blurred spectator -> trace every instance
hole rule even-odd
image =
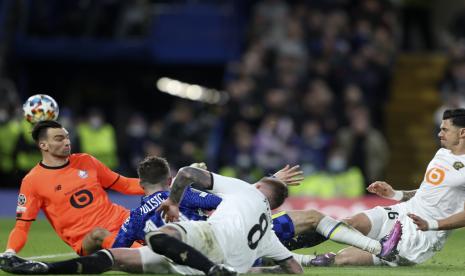
[[[434,116],[434,120],[436,128],[435,135],[439,132],[441,123],[442,123],[443,114],[445,110],[450,109],[465,108],[465,95],[457,92],[451,92],[443,94],[443,104],[435,111]]]
[[[257,181],[263,174],[259,168],[257,167],[254,159],[253,134],[251,127],[245,121],[239,121],[232,127],[232,134],[226,142],[227,144],[222,152],[220,157],[222,166],[219,173],[252,182]]]
[[[116,169],[119,164],[115,131],[113,126],[105,121],[105,117],[101,110],[97,109],[92,109],[89,113],[86,121],[85,121],[77,125],[77,131],[82,152],[88,153],[94,156],[111,169]]]
[[[277,115],[275,114],[268,114],[263,120],[256,134],[254,143],[255,149],[255,159],[258,166],[264,170],[265,174],[271,173],[279,169],[287,164],[296,164],[298,160],[298,142],[294,127],[294,124],[291,118]]]
[[[165,125],[163,133],[162,143],[166,156],[170,161],[174,167],[179,168],[201,160],[201,149],[198,145],[199,139],[201,142],[202,136],[199,136],[200,122],[199,118],[194,119],[194,113],[193,106],[183,101],[177,101],[165,120]]]
[[[68,130],[71,143],[72,147],[71,148],[72,152],[76,153],[81,152],[80,145],[80,143],[77,130],[76,129],[76,123],[72,113],[71,109],[65,106],[65,107],[60,108],[59,116],[58,120],[63,127],[67,130]]]
[[[365,107],[361,106],[353,110],[350,116],[350,126],[339,130],[337,134],[337,144],[346,158],[348,167],[352,167],[352,166],[360,168],[367,184],[380,179],[383,179],[385,170],[389,157],[389,151],[387,143],[382,134],[371,126],[369,116],[369,110]]]
[[[18,174],[21,178],[25,176],[37,163],[41,161],[42,157],[40,152],[37,148],[37,144],[35,142],[32,138],[31,134],[33,126],[25,120],[21,120],[20,125],[20,134],[17,141],[14,152],[16,169],[18,170]]]
[[[465,97],[465,57],[461,58],[451,60],[451,63],[447,71],[444,79],[440,85],[440,90],[444,97],[447,97],[447,94],[453,93],[457,93]]]
[[[299,141],[299,163],[303,169],[305,176],[319,171],[324,171],[326,168],[326,161],[329,148],[331,144],[331,137],[323,132],[320,125],[318,121],[314,120],[310,120],[303,122],[301,133]]]
[[[135,113],[129,119],[126,129],[126,135],[127,139],[126,142],[127,160],[131,169],[131,173],[135,176],[137,166],[140,161],[145,158],[145,147],[148,140],[148,128],[147,123],[145,119],[141,114]]]
[[[308,89],[305,93],[301,102],[302,106],[298,117],[299,119],[299,123],[308,119],[312,119],[318,121],[322,127],[324,132],[330,133],[334,133],[334,132],[338,126],[337,118],[334,114],[334,95],[330,89],[327,85],[325,81],[318,79],[309,83]]]
[[[336,148],[330,152],[328,158],[327,171],[320,171],[305,177],[304,181],[299,186],[291,187],[290,190],[290,194],[293,195],[304,196],[302,195],[324,198],[333,198],[337,197],[350,198],[359,197],[365,194],[365,185],[363,176],[360,169],[354,166],[348,167],[343,151]]]

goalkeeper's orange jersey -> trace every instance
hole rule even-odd
[[[35,166],[25,177],[21,185],[17,209],[17,220],[30,221],[35,219],[41,208],[58,235],[77,252],[80,253],[82,240],[89,231],[96,227],[106,228],[111,232],[117,232],[124,221],[129,216],[129,211],[122,207],[111,202],[105,190],[110,188],[126,194],[143,194],[143,190],[138,183],[138,179],[126,178],[112,171],[92,156],[87,154],[71,154],[68,163],[60,167],[48,167],[41,163]]]

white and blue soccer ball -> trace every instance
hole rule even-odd
[[[23,105],[24,116],[26,120],[32,124],[34,124],[40,121],[47,120],[57,120],[59,113],[59,107],[56,101],[50,96],[43,94],[37,94],[28,98],[26,102]]]

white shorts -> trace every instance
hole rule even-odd
[[[141,261],[143,268],[143,272],[146,274],[170,274],[193,275],[204,275],[204,272],[186,266],[180,265],[174,263],[169,259],[152,251],[148,246],[138,248],[141,257]]]
[[[224,254],[218,242],[211,226],[207,221],[179,221],[181,222],[170,223],[166,225],[177,229],[180,234],[181,232],[182,241],[196,249],[203,254],[209,258],[212,262],[217,263],[224,263],[225,261]]]
[[[398,245],[399,256],[398,260],[386,264],[393,265],[411,265],[421,263],[427,260],[433,256],[435,252],[441,250],[444,245],[448,234],[444,231],[423,231],[417,230],[417,226],[413,222],[407,215],[407,210],[401,205],[391,205],[393,206],[379,207],[379,206],[364,212],[368,217],[371,222],[371,230],[367,236],[374,239],[379,240],[388,234],[391,230],[395,222],[399,220],[402,225],[402,238]]]

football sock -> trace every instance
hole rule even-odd
[[[214,266],[215,264],[209,260],[206,256],[187,244],[175,238],[163,233],[157,233],[157,234],[150,236],[147,241],[151,248],[154,252],[165,256],[169,258],[176,263],[194,268],[202,271],[207,275],[210,269],[210,268]]]
[[[355,229],[348,225],[342,222],[336,220],[328,216],[324,216],[320,221],[317,227],[317,232],[323,235],[327,238],[337,242],[346,244],[351,245],[376,255],[381,252],[381,244],[377,241],[365,236],[361,233]]]
[[[300,234],[298,235],[293,238],[281,241],[286,248],[292,251],[293,250],[304,248],[307,248],[315,246],[327,240],[327,238],[317,232],[308,232],[310,233],[306,233]]]
[[[305,255],[299,254],[292,252],[291,252],[295,260],[303,266],[305,267],[310,266],[310,261],[316,257],[315,255]]]
[[[69,260],[51,263],[46,263],[49,268],[48,273],[51,274],[98,274],[110,270],[114,263],[113,256],[110,251],[106,250],[101,250],[97,252],[88,256],[81,257]]]

